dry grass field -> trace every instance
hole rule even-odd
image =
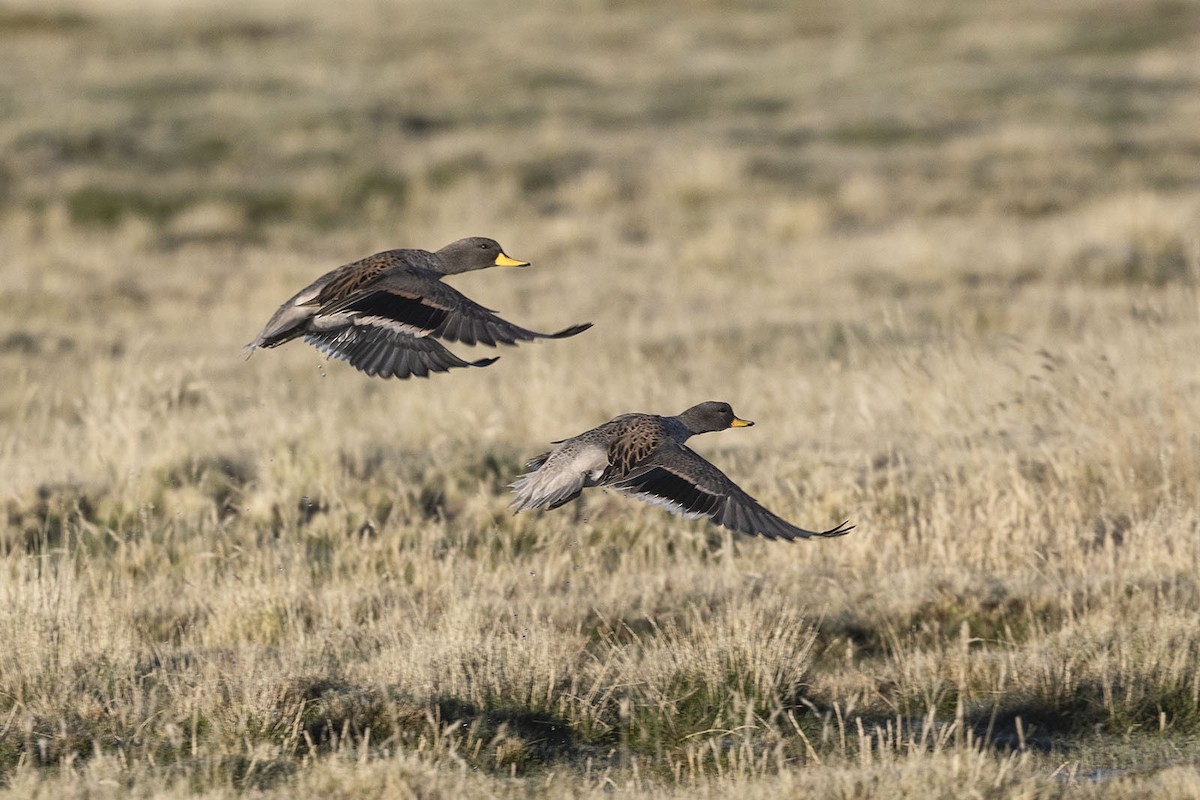
[[[521,4],[359,1],[303,10],[281,1],[56,4],[3,0],[0,24],[0,797],[741,797],[1200,797],[1200,22],[1200,6],[1187,0],[1016,2],[534,0]],[[394,246],[436,247],[478,233],[535,266],[457,276],[450,283],[516,322],[546,330],[591,320],[595,329],[568,340],[505,348],[494,366],[404,382],[369,379],[297,342],[243,361],[241,348],[290,293],[338,263]],[[509,515],[506,486],[544,445],[631,409],[671,414],[704,399],[724,399],[757,427],[704,436],[693,443],[768,507],[809,528],[855,522],[851,536],[792,544],[740,538],[600,490],[555,513]]]

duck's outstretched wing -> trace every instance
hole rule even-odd
[[[374,323],[420,336],[432,336],[446,341],[493,346],[500,344],[512,345],[537,339],[559,339],[573,336],[590,328],[592,323],[574,325],[553,333],[539,332],[511,323],[439,280],[410,272],[398,272],[384,275],[355,296],[331,306],[327,313],[346,313],[354,315],[361,324]]]
[[[607,475],[601,484],[688,517],[706,517],[715,523],[744,534],[762,536],[768,539],[786,539],[842,536],[854,528],[845,523],[829,530],[817,531],[801,528],[790,523],[763,507],[715,466],[689,448],[668,438],[658,444],[650,455],[624,474],[614,473]]]
[[[486,366],[496,361],[496,357],[470,361],[463,360],[435,340],[385,328],[367,325],[351,325],[337,330],[308,332],[304,337],[305,341],[328,356],[346,361],[359,370],[371,376],[405,378],[412,376],[427,377],[432,373],[446,372],[453,368]]]

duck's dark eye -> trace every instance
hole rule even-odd
[[[480,249],[487,250],[488,250],[490,246],[486,243],[482,243],[479,245]]]

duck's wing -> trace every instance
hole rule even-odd
[[[350,295],[331,303],[322,312],[331,316],[344,315],[353,317],[356,325],[373,325],[403,332],[416,336],[431,336],[447,341],[494,346],[501,344],[509,345],[542,338],[558,339],[576,335],[591,327],[591,323],[574,325],[554,333],[546,333],[524,328],[501,318],[493,311],[475,302],[425,270],[399,270],[386,272],[361,286]]]
[[[328,356],[346,361],[356,368],[371,376],[405,378],[412,376],[427,377],[432,373],[446,372],[453,368],[485,366],[496,361],[496,357],[470,361],[463,360],[434,340],[380,327],[351,325],[337,330],[313,331],[306,334],[303,340]]]
[[[623,472],[613,469],[599,483],[687,517],[706,517],[715,523],[735,531],[750,535],[760,535],[766,538],[792,540],[799,538],[842,536],[854,528],[846,523],[825,531],[814,531],[795,526],[766,509],[715,466],[692,450],[670,438],[663,438],[654,448],[652,453],[633,464],[631,468]]]

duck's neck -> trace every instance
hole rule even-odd
[[[664,417],[664,426],[668,435],[676,441],[682,444],[695,434],[688,426],[677,417]]]

